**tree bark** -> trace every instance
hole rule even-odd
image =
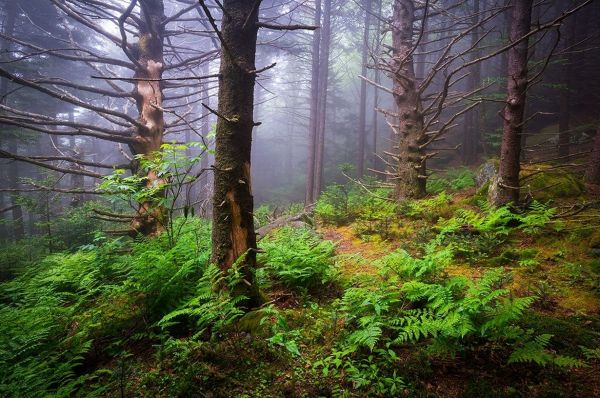
[[[478,153],[481,146],[481,130],[480,115],[478,107],[476,107],[465,114],[465,129],[463,137],[462,150],[462,158],[464,165],[470,165],[475,164],[478,160]],[[467,92],[473,92],[481,83],[481,63],[477,63],[469,68],[469,75],[467,79]],[[473,15],[472,22],[474,26],[479,24],[480,20],[480,0],[474,0]],[[476,47],[481,34],[481,28],[477,27],[471,35],[471,46]],[[479,56],[479,51],[474,50],[471,56],[471,60],[476,60]]]
[[[415,9],[414,0],[395,0],[393,10],[392,32],[393,54],[392,64],[395,72],[393,76],[393,95],[399,117],[395,132],[398,137],[397,168],[395,195],[398,200],[423,197],[426,193],[426,167],[424,151],[421,146],[427,141],[424,132],[422,105],[416,80],[412,53],[413,49],[413,18]]]
[[[380,170],[380,162],[378,157],[379,113],[378,109],[379,105],[379,90],[378,86],[373,88],[374,103],[372,119],[373,117],[372,154],[372,161],[371,163],[373,170]],[[382,5],[382,1],[378,0],[378,7],[376,29],[374,37],[374,43],[375,53],[378,58],[381,46],[380,45],[381,23]],[[379,68],[375,68],[374,74],[375,75],[374,79],[377,84],[381,84],[381,74]]]
[[[585,175],[585,179],[587,183],[594,184],[600,184],[600,125],[599,123],[597,130],[593,149],[590,157],[589,166]]]
[[[528,83],[528,40],[523,40],[508,51],[507,88],[507,99],[503,114],[503,132],[499,173],[490,186],[489,197],[490,203],[495,206],[501,206],[512,202],[516,204],[519,200],[519,184],[521,141],[526,101],[526,94]],[[510,43],[514,42],[526,35],[530,29],[533,0],[513,0],[512,5],[512,19],[510,31]]]
[[[358,129],[358,148],[357,171],[357,176],[361,178],[364,174],[365,162],[365,146],[367,134],[366,128],[367,96],[367,83],[364,79],[360,79],[360,101]],[[363,39],[361,73],[362,77],[367,77],[367,69],[369,45],[370,24],[372,8],[372,0],[367,0],[364,2],[365,6],[365,13]]]
[[[12,211],[13,231],[13,236],[15,240],[21,240],[24,236],[24,232],[23,211],[17,200],[17,194],[10,196],[10,202],[13,207]],[[18,5],[16,1],[9,1],[6,6],[6,15],[2,30],[5,36],[12,37],[14,32],[18,11]],[[11,161],[8,165],[7,175],[9,187],[14,189],[18,188],[19,176],[19,171],[17,161]],[[8,92],[8,79],[0,79],[0,103],[6,104],[6,96]],[[18,137],[10,137],[8,140],[8,151],[15,154],[18,153]],[[1,53],[8,53],[11,49],[11,42],[3,39]]]
[[[139,114],[139,121],[145,126],[136,132],[137,142],[131,146],[134,154],[150,157],[160,150],[163,142],[164,128],[164,117],[162,109],[163,97],[163,85],[161,81],[164,66],[163,49],[164,29],[162,22],[165,18],[163,0],[140,0],[141,16],[139,26],[139,41],[135,44],[138,66],[134,76],[137,79],[150,79],[137,81],[134,94]],[[147,236],[157,235],[163,231],[167,215],[165,209],[154,206],[149,202],[140,204],[136,216],[131,225],[132,234],[140,233]],[[149,171],[145,176],[147,180],[147,188],[163,185],[165,181],[158,177],[155,171]]]
[[[570,100],[572,67],[574,60],[572,54],[567,54],[561,69],[561,80],[562,86],[560,90],[559,107],[559,124],[558,147],[558,157],[568,157],[570,150],[570,140],[571,136],[570,129]],[[575,41],[576,15],[566,22],[568,32],[564,44],[563,49],[568,52],[573,51],[572,47]]]
[[[315,202],[315,176],[316,156],[317,140],[318,118],[319,74],[319,65],[321,37],[321,29],[317,29],[313,31],[312,46],[312,57],[311,76],[310,99],[309,132],[309,141],[308,152],[306,185],[305,200],[305,206],[309,206]],[[321,25],[321,0],[315,0],[315,15],[314,22],[315,26]]]
[[[331,34],[331,16],[332,0],[325,0],[324,5],[322,33],[322,41],[320,51],[319,79],[318,112],[317,144],[316,153],[315,180],[315,198],[317,198],[323,188],[324,163],[325,151],[325,135],[327,116],[327,102],[330,52]]]
[[[222,46],[218,97],[219,101],[216,133],[213,224],[212,237],[212,261],[224,271],[231,269],[235,263],[242,273],[246,282],[238,287],[250,300],[249,306],[259,303],[258,291],[254,282],[254,271],[256,264],[256,236],[254,228],[253,210],[254,204],[251,185],[251,153],[252,133],[254,126],[253,114],[254,100],[256,43],[257,37],[258,7],[253,2],[245,0],[225,0],[223,4],[225,12],[222,20],[221,33],[223,41]]]

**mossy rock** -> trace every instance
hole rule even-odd
[[[532,194],[533,198],[539,201],[546,201],[558,198],[578,197],[584,193],[585,186],[582,180],[578,177],[568,172],[558,169],[552,169],[552,166],[546,165],[539,165],[534,168],[525,167],[526,170],[522,170],[521,175],[521,180],[525,179],[521,191],[522,195]]]

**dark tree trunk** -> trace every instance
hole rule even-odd
[[[512,202],[517,204],[519,200],[519,184],[521,141],[526,101],[526,92],[528,84],[528,40],[523,40],[508,50],[508,64],[507,77],[508,83],[506,104],[503,115],[503,132],[499,174],[490,186],[489,199],[492,205],[501,206]],[[530,29],[533,0],[513,0],[512,5],[512,21],[510,31],[510,43],[514,42],[526,35]]]
[[[360,80],[360,103],[358,129],[358,148],[357,171],[358,178],[364,176],[365,162],[365,148],[367,133],[366,129],[367,95],[367,82],[363,79]],[[362,65],[361,74],[363,77],[367,77],[367,68],[369,48],[370,24],[372,8],[372,0],[366,0],[364,3],[365,7],[364,30],[363,34]]]
[[[571,135],[570,130],[570,100],[572,67],[574,60],[572,55],[568,54],[561,69],[561,80],[562,86],[560,90],[559,109],[559,124],[558,147],[558,157],[568,157],[570,150],[570,139]],[[565,40],[563,49],[569,52],[573,51],[572,47],[575,41],[576,16],[566,22],[568,32]]]
[[[315,173],[315,199],[319,195],[323,187],[324,162],[325,150],[325,139],[327,102],[328,86],[329,66],[331,35],[331,14],[332,0],[325,0],[324,4],[322,33],[322,41],[320,51],[320,59],[318,85],[319,85],[318,104],[316,160]]]
[[[253,275],[256,263],[256,236],[254,228],[253,209],[254,204],[251,185],[251,153],[252,133],[254,126],[253,114],[254,100],[256,43],[257,37],[258,8],[253,1],[241,0],[225,0],[223,4],[225,11],[222,22],[221,31],[224,42],[222,44],[218,99],[219,101],[216,134],[214,191],[213,206],[212,261],[224,271],[230,270],[236,262],[251,288],[244,284],[240,287],[251,301],[250,305],[258,303],[258,294]]]
[[[15,240],[23,239],[24,235],[23,211],[17,200],[17,194],[11,195],[11,205],[13,208],[12,212],[13,230],[13,236]],[[16,1],[8,1],[6,8],[6,15],[2,30],[4,35],[8,37],[12,37],[14,32],[18,10],[18,5]],[[19,169],[16,161],[11,161],[8,165],[7,170],[8,184],[11,189],[18,189],[19,175]],[[6,96],[8,92],[8,79],[0,79],[0,103],[6,103]],[[9,137],[8,142],[8,152],[18,154],[18,137]],[[8,53],[11,49],[11,42],[8,40],[3,40],[2,44],[1,53]]]
[[[162,22],[165,18],[163,0],[145,0],[140,2],[142,17],[139,24],[139,40],[136,46],[137,50],[137,60],[139,65],[134,77],[148,80],[139,80],[136,85],[135,97],[139,114],[139,121],[144,125],[144,129],[139,129],[136,133],[137,142],[132,147],[133,152],[138,155],[151,156],[160,150],[163,142],[164,128],[164,120],[162,108],[163,96],[161,79],[164,66],[163,49],[164,29]],[[149,203],[140,203],[136,218],[132,222],[131,229],[133,234],[140,233],[147,236],[156,235],[163,231],[167,215],[163,208],[155,207]],[[165,183],[151,170],[146,176],[148,187],[159,186]]]
[[[318,118],[319,72],[319,64],[321,37],[321,29],[318,29],[313,32],[312,45],[312,58],[311,75],[310,98],[309,133],[309,138],[306,187],[305,200],[305,205],[307,206],[315,202],[315,172],[316,154],[317,140]],[[314,22],[315,26],[319,26],[321,22],[321,0],[315,0],[315,15]]]
[[[424,132],[422,106],[414,69],[414,62],[411,53],[413,46],[413,20],[415,4],[413,0],[395,0],[393,11],[392,31],[393,53],[393,65],[395,72],[393,79],[394,100],[397,108],[398,118],[396,133],[398,135],[397,170],[395,195],[398,200],[423,197],[426,192],[426,177],[425,154],[421,146],[427,141]]]
[[[475,164],[478,160],[479,150],[481,146],[481,127],[479,109],[476,107],[465,114],[465,129],[463,137],[462,150],[462,158],[464,164],[469,165]],[[467,79],[467,92],[475,91],[481,83],[481,63],[477,63],[469,68],[469,75]],[[478,25],[480,20],[480,0],[474,0],[473,15],[472,25]],[[476,47],[481,34],[481,28],[476,28],[471,35],[471,45]],[[471,61],[479,58],[479,51],[472,51]]]
[[[593,150],[590,157],[589,166],[586,173],[585,178],[586,182],[592,184],[600,184],[600,123],[597,129]]]

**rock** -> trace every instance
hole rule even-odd
[[[554,168],[550,165],[541,164],[534,167],[524,165],[521,174],[522,185],[521,192],[522,195],[529,195],[535,199],[542,202],[558,198],[577,197],[583,194],[585,186],[581,178],[562,169]]]
[[[479,167],[475,178],[476,186],[479,189],[490,182],[494,177],[497,173],[497,160],[487,160],[483,165]]]

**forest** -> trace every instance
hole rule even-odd
[[[289,397],[600,398],[600,0],[0,0],[0,397],[227,397],[238,398]]]

